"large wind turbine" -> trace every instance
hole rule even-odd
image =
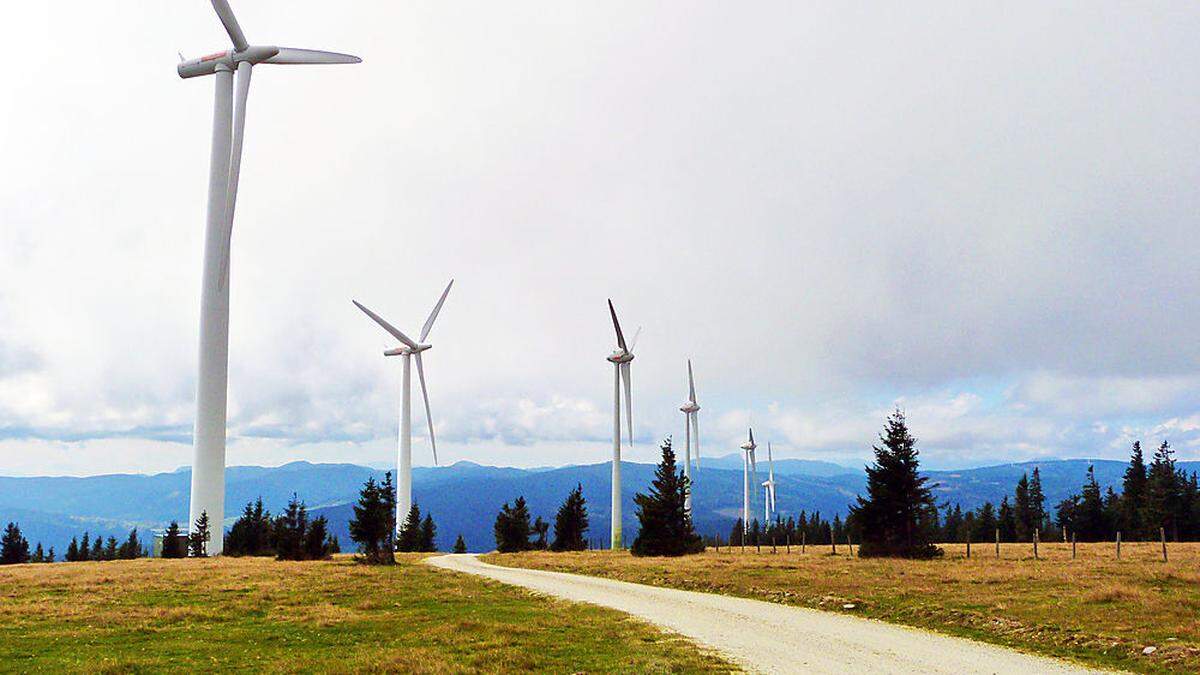
[[[692,494],[694,490],[694,483],[691,475],[693,436],[694,438],[697,467],[699,463],[699,454],[700,448],[698,426],[698,412],[701,408],[697,402],[692,365],[689,358],[688,365],[689,399],[679,408],[685,415],[685,435],[686,443],[685,447],[684,474],[689,480],[689,490],[685,500],[685,509],[690,515],[692,508]]]
[[[613,462],[612,466],[611,519],[611,548],[615,550],[622,548],[621,469],[621,386],[623,380],[626,417],[629,443],[632,448],[631,361],[635,358],[632,349],[636,344],[640,329],[635,334],[632,342],[627,345],[617,318],[611,299],[608,304],[616,335],[618,346],[607,358],[614,366]]]
[[[403,356],[402,400],[399,427],[399,443],[397,471],[396,527],[398,531],[403,524],[412,504],[411,361],[415,358],[426,415],[434,461],[437,465],[436,443],[423,366],[422,353],[433,346],[425,342],[453,284],[453,278],[444,290],[421,330],[418,340],[414,341],[372,311],[356,301],[351,302],[394,337],[401,342],[400,346],[384,351],[384,356]]]
[[[224,485],[228,364],[229,272],[230,244],[240,169],[248,92],[253,66],[257,64],[331,64],[358,63],[361,59],[349,55],[303,49],[250,45],[226,0],[212,0],[213,7],[232,41],[234,49],[180,62],[176,69],[181,79],[214,74],[216,84],[202,282],[198,380],[190,508],[190,527],[205,512],[219,534],[224,516]],[[223,536],[218,534],[209,545],[209,553],[215,555],[223,551]],[[236,70],[236,98],[233,75]]]
[[[743,521],[744,533],[749,530],[752,490],[751,486],[752,482],[757,483],[757,479],[755,455],[756,446],[751,427],[748,441],[740,446],[744,452],[743,457],[744,479],[743,512]]]
[[[776,509],[776,499],[775,497],[776,483],[773,476],[773,461],[771,445],[769,441],[768,446],[768,462],[769,478],[761,484],[764,488],[764,498],[765,518],[764,522],[768,528],[772,519],[772,514]]]

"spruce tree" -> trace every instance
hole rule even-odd
[[[40,540],[36,545],[35,550],[31,556],[29,562],[34,563],[40,563],[45,562],[45,554]]]
[[[1045,504],[1045,496],[1042,487],[1039,468],[1035,466],[1029,484],[1029,492],[1030,516],[1034,527],[1040,530],[1046,530],[1050,525],[1048,514]]]
[[[104,560],[104,544],[101,536],[99,534],[92,542],[92,546],[87,559],[94,561],[100,561]]]
[[[414,503],[411,507],[396,539],[396,550],[402,552],[417,552],[422,550],[421,515],[418,505]]]
[[[1001,540],[1005,542],[1012,542],[1016,541],[1016,521],[1014,511],[1009,502],[1007,495],[1002,498],[998,515],[998,524]]]
[[[106,540],[102,559],[106,561],[110,561],[118,559],[119,547],[117,540],[113,536],[109,536]]]
[[[76,537],[73,537],[67,549],[65,560],[68,562],[75,562],[79,560],[79,548]]]
[[[383,506],[387,513],[387,534],[385,544],[390,551],[398,550],[396,537],[398,523],[396,522],[397,498],[396,486],[393,480],[393,475],[390,471],[385,473],[384,481],[380,485],[380,493],[383,500]]]
[[[191,533],[188,538],[189,554],[193,557],[207,557],[208,545],[211,539],[210,525],[207,511],[202,511],[201,515],[195,522]]]
[[[359,502],[353,507],[354,516],[349,525],[351,539],[359,545],[359,550],[363,555],[363,561],[372,564],[393,564],[395,560],[393,551],[391,530],[394,522],[393,510],[389,508],[391,500],[376,483],[373,477],[369,477],[360,492]]]
[[[728,542],[730,546],[742,546],[744,539],[745,527],[743,519],[740,516],[735,522],[730,532]]]
[[[994,540],[995,532],[998,526],[998,521],[996,517],[995,508],[991,502],[986,502],[976,511],[974,533],[971,540],[976,542],[985,541],[990,541]]]
[[[294,492],[286,510],[275,519],[274,530],[274,536],[276,555],[278,560],[306,560],[306,536],[309,528],[309,524],[306,506]],[[320,540],[323,546],[324,537]]]
[[[0,541],[0,564],[20,564],[29,562],[31,558],[28,541],[22,536],[19,526],[13,522],[9,522]]]
[[[704,545],[700,537],[695,533],[690,516],[684,506],[689,487],[688,480],[677,468],[671,440],[667,437],[661,445],[662,458],[656,469],[648,494],[636,493],[634,499],[640,529],[630,549],[633,556],[679,556],[704,551]]]
[[[1182,492],[1183,480],[1176,468],[1173,449],[1167,441],[1163,441],[1153,458],[1147,474],[1146,523],[1155,535],[1161,526],[1172,539],[1178,541],[1179,519],[1182,502]]]
[[[52,563],[56,561],[56,555],[55,550],[52,545],[48,550],[44,562],[48,563]]]
[[[328,558],[333,551],[334,543],[329,540],[327,519],[322,515],[309,522],[303,539],[303,560],[320,560]]]
[[[77,561],[85,561],[89,560],[91,551],[90,546],[90,534],[85,530],[78,553]]]
[[[419,535],[419,546],[416,550],[423,552],[435,552],[438,550],[436,546],[436,526],[432,518],[431,514],[427,512],[421,523]]]
[[[494,535],[499,553],[528,551],[531,546],[529,539],[531,530],[530,515],[524,499],[522,495],[516,499],[511,508],[507,502],[503,504],[494,524]]]
[[[549,528],[549,524],[539,516],[537,516],[532,526],[532,530],[537,536],[531,547],[538,550],[546,550],[548,547],[548,541],[547,537]]]
[[[1132,447],[1130,461],[1124,473],[1120,506],[1120,521],[1118,526],[1126,540],[1134,540],[1145,536],[1145,518],[1147,491],[1147,470],[1140,441],[1135,441]]]
[[[897,409],[888,419],[880,438],[882,446],[874,446],[875,463],[867,468],[867,497],[859,496],[856,504],[851,507],[851,516],[862,533],[859,555],[863,557],[880,556],[915,558],[928,558],[940,555],[943,551],[933,544],[936,519],[936,505],[926,478],[920,475],[916,439],[909,433],[903,413]]]
[[[174,559],[187,557],[187,540],[186,536],[182,531],[177,521],[171,521],[164,535],[162,553],[162,557]]]
[[[275,555],[273,536],[273,520],[270,513],[265,509],[261,496],[254,502],[248,502],[238,520],[234,523],[226,537],[225,554],[235,556],[247,555],[252,556]]]
[[[1096,542],[1107,538],[1107,527],[1103,499],[1100,487],[1095,478],[1094,467],[1089,464],[1086,480],[1083,486],[1077,506],[1074,513],[1074,530],[1079,540],[1086,542]]]
[[[460,554],[467,553],[467,548],[463,536],[459,534],[455,542],[453,549],[453,553]]]
[[[585,499],[582,494],[582,485],[577,482],[577,487],[570,492],[556,514],[554,539],[551,546],[553,551],[562,551],[585,550],[587,546],[585,534],[589,528],[589,522]]]
[[[1023,474],[1016,486],[1014,498],[1015,534],[1018,541],[1031,541],[1034,527],[1034,519],[1030,499],[1028,474]]]
[[[141,556],[143,547],[137,534],[137,530],[135,527],[130,533],[126,541],[121,544],[117,553],[118,558],[123,559],[135,559]]]

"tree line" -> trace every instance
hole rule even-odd
[[[394,564],[396,552],[437,552],[437,527],[431,513],[422,514],[418,503],[412,505],[398,531],[396,520],[397,496],[391,472],[387,472],[383,481],[377,483],[372,476],[368,478],[360,492],[359,499],[353,508],[354,515],[349,524],[351,539],[358,544],[359,560],[371,564]],[[454,546],[456,552],[465,552],[465,545],[460,534]]]

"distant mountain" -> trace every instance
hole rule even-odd
[[[131,528],[162,529],[172,520],[186,523],[191,471],[185,470],[153,475],[111,475],[87,477],[0,477],[0,524],[17,520],[29,541],[64,551],[71,537],[88,530],[94,535],[125,537]],[[461,533],[472,551],[491,550],[493,518],[502,504],[524,495],[533,513],[551,523],[562,499],[577,483],[582,485],[591,520],[590,538],[608,543],[611,467],[609,463],[533,469],[483,466],[466,461],[445,467],[414,468],[414,497],[423,510],[431,512],[438,526],[438,541],[445,549]],[[381,479],[385,471],[355,465],[296,462],[278,467],[232,467],[227,470],[226,527],[239,515],[243,505],[261,495],[270,511],[279,512],[295,492],[316,515],[325,515],[346,550],[352,549],[347,526],[360,487],[370,475]],[[1101,486],[1119,488],[1125,464],[1117,461],[1049,460],[949,471],[927,472],[938,501],[970,508],[1011,494],[1019,476],[1040,467],[1048,509],[1082,485],[1089,464],[1094,466]],[[775,461],[779,513],[786,517],[819,510],[825,518],[843,514],[866,485],[863,471],[825,462],[783,459]],[[739,455],[703,459],[695,475],[694,522],[701,533],[727,535],[741,510],[743,477]],[[637,531],[633,494],[646,489],[653,476],[653,465],[623,462],[624,531],[630,543]],[[753,515],[762,518],[761,486],[754,489]],[[1180,462],[1185,471],[1200,471],[1200,462]],[[759,464],[759,481],[764,480],[766,467]]]

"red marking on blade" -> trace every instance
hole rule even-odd
[[[216,53],[204,56],[199,59],[203,62],[215,60],[225,57],[229,53],[226,51]]]

